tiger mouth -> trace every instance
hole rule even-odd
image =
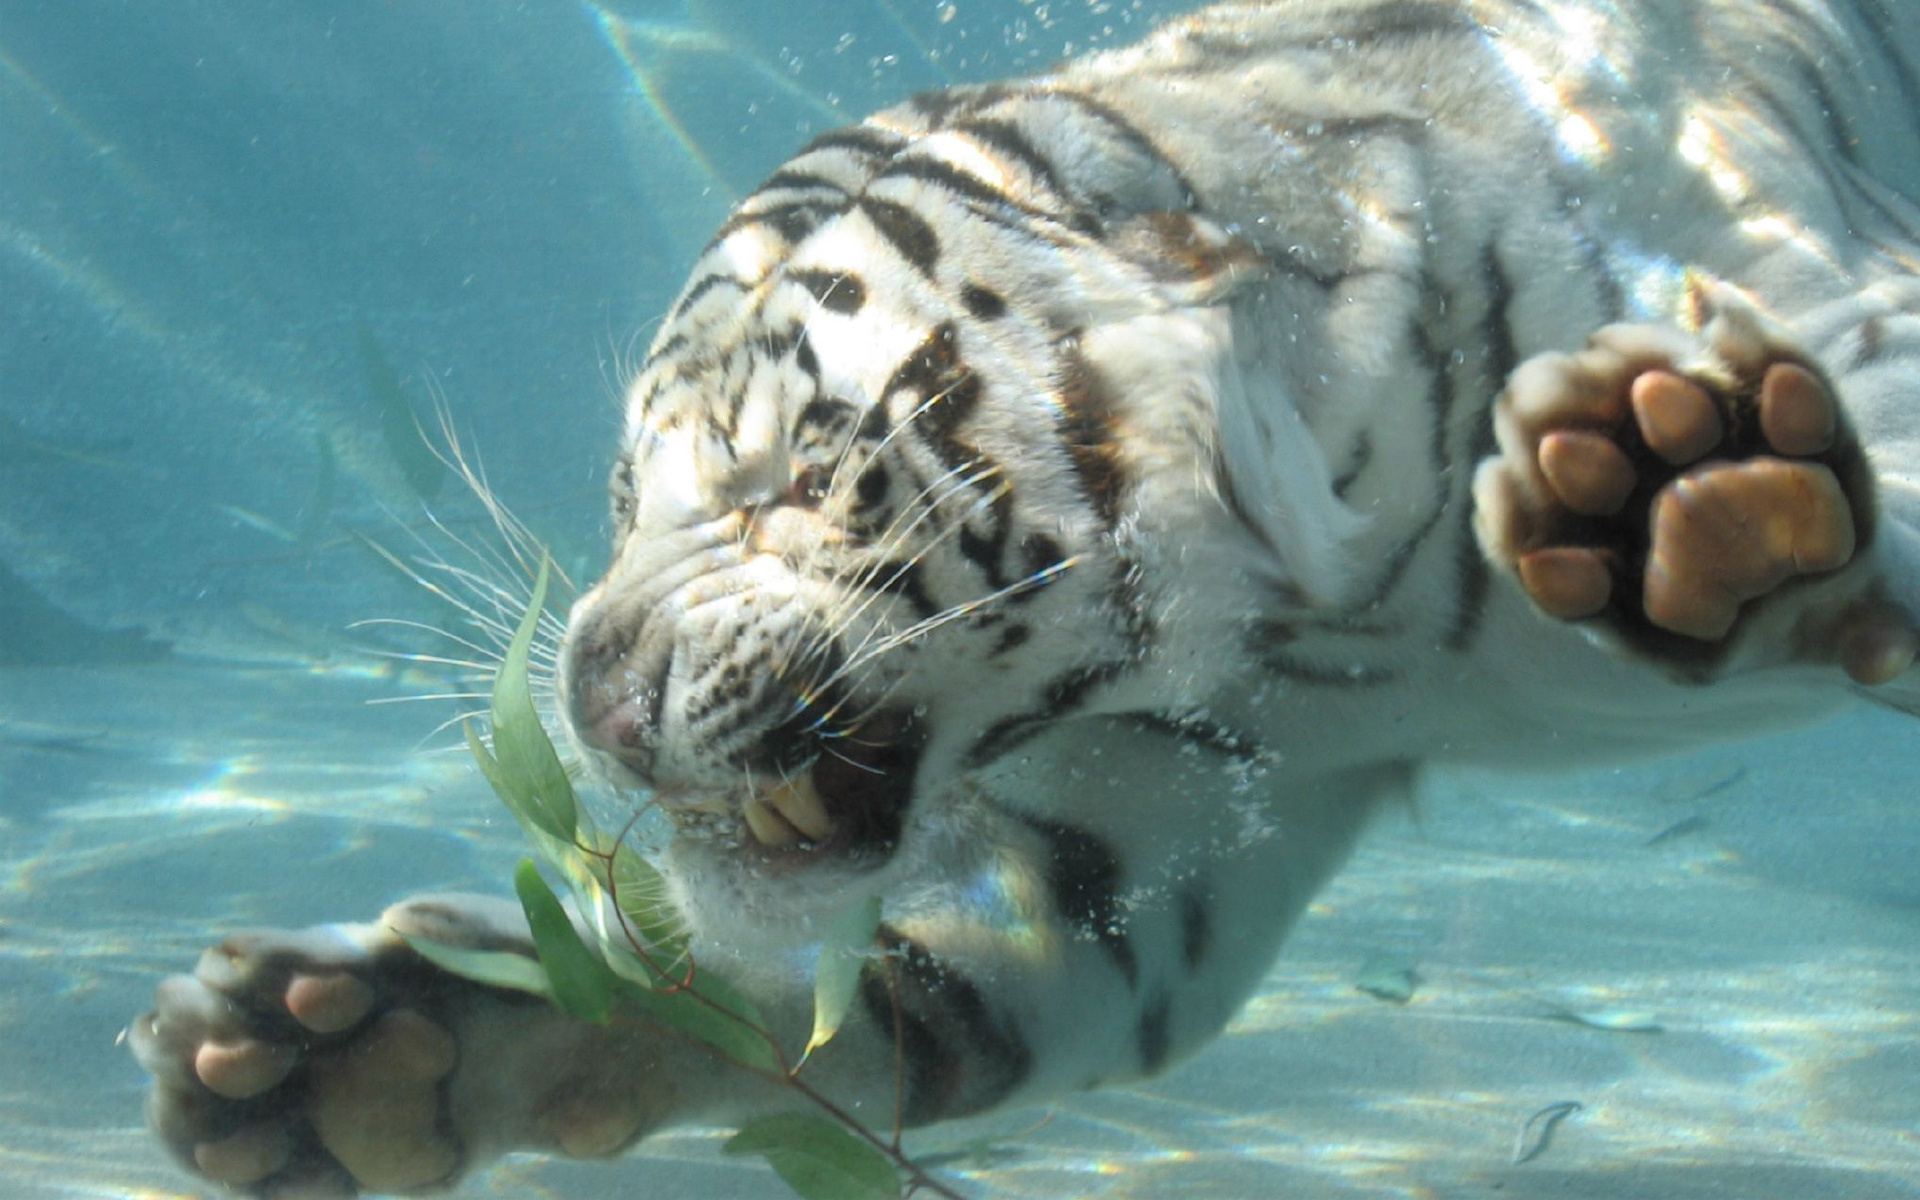
[[[899,841],[925,737],[919,723],[909,711],[882,712],[853,728],[820,738],[818,754],[802,769],[784,773],[778,782],[758,788],[738,802],[737,815],[753,845],[761,854],[784,860],[828,856],[863,858],[889,856]]]

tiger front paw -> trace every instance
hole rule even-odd
[[[1500,454],[1483,462],[1475,478],[1476,530],[1485,553],[1510,572],[1539,609],[1561,620],[1603,619],[1631,643],[1680,663],[1709,661],[1773,598],[1798,590],[1809,601],[1792,628],[1796,655],[1835,658],[1861,683],[1885,682],[1911,665],[1916,638],[1910,624],[1889,606],[1872,601],[1867,581],[1846,585],[1872,534],[1873,490],[1861,448],[1830,385],[1812,360],[1736,298],[1720,296],[1698,339],[1662,325],[1621,325],[1602,329],[1580,353],[1538,355],[1516,370],[1493,413]]]
[[[252,1196],[350,1197],[369,1192],[409,1194],[441,1190],[465,1169],[508,1148],[544,1148],[582,1156],[614,1153],[659,1123],[667,1095],[632,1033],[574,1022],[534,997],[496,991],[440,972],[411,951],[400,931],[468,949],[531,951],[514,908],[477,897],[426,897],[394,907],[376,924],[236,934],[206,952],[193,972],[160,983],[154,1008],[128,1030],[132,1051],[154,1080],[148,1106],[149,1123],[178,1160],[210,1181]]]
[[[206,952],[192,973],[167,979],[157,988],[155,1009],[134,1021],[129,1034],[133,1052],[154,1079],[148,1107],[150,1124],[179,1160],[211,1181],[255,1193],[354,1196],[362,1190],[409,1191],[451,1178],[461,1165],[462,1148],[441,1113],[440,1088],[459,1058],[453,1034],[410,996],[393,969],[412,956],[398,937],[375,926],[337,926],[294,932],[259,932],[232,936]]]

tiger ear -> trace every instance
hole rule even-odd
[[[1121,254],[1144,269],[1174,304],[1182,306],[1209,306],[1225,302],[1241,289],[1264,281],[1274,273],[1272,263],[1248,239],[1204,217],[1186,211],[1157,211],[1132,217],[1112,232],[1113,243]]]

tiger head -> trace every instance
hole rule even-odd
[[[1204,590],[1208,564],[1194,533],[1235,527],[1218,491],[1210,387],[1226,333],[1128,245],[1175,238],[1189,262],[1211,253],[1202,224],[1158,205],[1157,225],[1117,230],[1046,213],[1034,190],[1009,192],[1001,219],[984,218],[937,132],[913,137],[871,124],[824,136],[746,200],[703,254],[628,393],[624,446],[611,485],[616,542],[608,574],[575,605],[561,659],[561,698],[576,745],[614,784],[649,789],[709,869],[806,881],[809,898],[887,866],[922,821],[938,821],[990,766],[1004,767],[1092,713],[1163,709],[1204,688],[1202,667],[1169,655],[1159,616],[1173,603],[1155,579],[1170,574]],[[1038,776],[1013,788],[1031,805],[1056,785]]]

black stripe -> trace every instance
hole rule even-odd
[[[1372,461],[1374,448],[1370,432],[1364,428],[1356,435],[1348,465],[1332,482],[1332,489],[1336,497],[1345,499],[1348,491]]]
[[[1077,334],[1060,340],[1056,390],[1059,414],[1055,426],[1080,486],[1080,490],[1101,521],[1103,529],[1110,533],[1116,526],[1129,481],[1122,466],[1120,438],[1114,423],[1114,405],[1080,349]]]
[[[709,274],[690,284],[675,303],[668,317],[669,322],[689,309],[709,291],[716,287],[726,286],[742,292],[749,291],[752,285],[738,278],[722,274]]]
[[[975,283],[968,283],[962,287],[961,299],[971,315],[980,320],[987,321],[994,320],[1004,314],[1006,307],[1006,301],[998,292]]]
[[[653,347],[642,366],[642,370],[649,368],[658,360],[673,355],[686,348],[688,340],[684,334],[675,332]]]
[[[876,185],[892,179],[910,179],[937,186],[984,207],[1006,206],[1021,207],[1015,199],[983,180],[945,161],[919,155],[899,157],[872,181]]]
[[[836,181],[820,174],[787,166],[774,172],[755,189],[755,195],[778,190],[797,190],[801,191],[826,190],[842,197],[846,195],[845,189]],[[746,203],[751,204],[752,197]]]
[[[971,416],[979,401],[979,380],[960,358],[958,347],[958,329],[953,321],[939,323],[895,368],[882,393],[887,398],[903,390],[927,407],[917,420],[936,426],[944,433],[951,433]]]
[[[957,127],[958,131],[973,139],[1002,159],[1010,160],[1022,168],[1034,183],[1058,198],[1065,199],[1067,194],[1054,170],[1051,160],[1030,141],[1023,130],[1013,121],[990,117],[969,121]]]
[[[980,986],[939,959],[922,944],[883,924],[877,934],[889,958],[862,971],[861,1000],[869,1018],[890,1042],[897,1036],[904,1055],[906,1079],[905,1123],[917,1125],[969,1115],[999,1106],[1033,1073],[1034,1053],[1015,1022],[994,1013]],[[888,987],[887,962],[894,963],[894,988]],[[895,1032],[895,991],[900,1021]]]
[[[1493,577],[1474,533],[1470,485],[1474,466],[1495,449],[1490,395],[1475,414],[1463,461],[1470,465],[1462,480],[1455,553],[1458,582],[1454,616],[1444,644],[1451,651],[1460,652],[1471,648],[1480,630]],[[1511,316],[1516,291],[1495,245],[1486,246],[1481,256],[1481,272],[1487,307],[1482,319],[1481,343],[1487,347],[1487,381],[1496,394],[1519,364],[1520,356]],[[1457,393],[1451,403],[1460,403]],[[1476,394],[1469,403],[1482,399]]]
[[[1110,662],[1074,669],[1056,678],[1044,688],[1041,706],[1036,710],[1002,719],[980,736],[966,754],[965,761],[969,769],[983,766],[1041,733],[1052,722],[1070,713],[1082,704],[1087,694],[1099,685],[1124,675],[1135,665],[1136,660]]]
[[[1568,226],[1574,233],[1581,250],[1585,270],[1594,287],[1596,306],[1603,324],[1625,320],[1627,305],[1625,290],[1608,261],[1605,247],[1586,225],[1588,210],[1574,190],[1565,186],[1555,172],[1553,184],[1559,189],[1561,210]],[[1504,386],[1505,379],[1495,380],[1497,385]]]
[[[927,591],[920,574],[919,563],[911,560],[905,562],[891,561],[882,563],[866,572],[859,579],[859,585],[865,589],[903,598],[921,619],[931,618],[943,610]]]
[[[1216,492],[1223,506],[1241,528],[1263,550],[1265,559],[1276,560],[1283,558],[1265,529],[1245,503],[1233,478],[1224,456],[1216,449],[1212,466]],[[1311,603],[1307,596],[1289,581],[1279,581],[1273,589],[1279,602],[1287,606],[1304,606]]]
[[[940,255],[939,241],[931,225],[924,219],[905,206],[872,197],[864,197],[858,202],[861,209],[878,231],[901,257],[924,276],[931,277]]]
[[[1279,630],[1291,630],[1296,639],[1305,629],[1328,635],[1370,639],[1402,637],[1406,632],[1406,624],[1399,620],[1383,619],[1377,614],[1355,611],[1323,617],[1308,617],[1296,615],[1283,622],[1270,622],[1268,628]]]
[[[1336,41],[1343,46],[1362,47],[1388,41],[1447,34],[1481,34],[1484,26],[1462,12],[1456,0],[1433,4],[1424,0],[1392,0],[1366,8],[1348,8],[1328,23],[1280,41],[1280,45],[1297,48],[1320,48]],[[1202,70],[1274,52],[1274,43],[1262,38],[1245,38],[1232,26],[1218,32],[1204,26],[1187,35],[1187,40],[1207,51],[1207,57],[1199,61]]]
[[[1868,318],[1858,326],[1860,342],[1858,351],[1850,368],[1854,370],[1877,363],[1884,352],[1886,337],[1886,323],[1883,317],[1877,315]]]
[[[1393,0],[1359,12],[1344,14],[1352,23],[1326,40],[1337,38],[1344,43],[1359,46],[1373,46],[1384,42],[1431,38],[1442,35],[1478,37],[1485,32],[1481,23],[1469,16],[1452,0],[1442,4],[1422,3],[1417,0]]]
[[[1203,208],[1198,192],[1184,173],[1152,140],[1115,109],[1082,93],[1066,90],[1049,90],[1034,93],[1034,99],[1056,99],[1069,104],[1106,125],[1137,153],[1169,173],[1175,181],[1188,209]]]
[[[1796,59],[1794,64],[1804,89],[1812,98],[1825,127],[1829,143],[1834,151],[1847,163],[1858,164],[1860,138],[1853,127],[1845,106],[1841,104],[1832,91],[1826,79],[1814,64],[1803,59]]]
[[[1431,377],[1426,402],[1432,424],[1429,450],[1435,477],[1435,495],[1430,509],[1411,533],[1384,556],[1382,571],[1368,594],[1351,611],[1371,611],[1383,606],[1396,588],[1431,532],[1446,514],[1450,501],[1447,489],[1455,474],[1447,446],[1449,419],[1459,403],[1455,394],[1458,383],[1448,357],[1440,355],[1430,343],[1424,330],[1417,330],[1413,343]],[[1463,486],[1470,485],[1470,470],[1462,481]]]
[[[959,358],[957,326],[951,321],[941,323],[896,367],[882,394],[887,398],[903,393],[912,398],[912,407],[919,413],[910,429],[948,468],[992,467],[974,444],[959,435],[980,404],[982,391],[981,379]]]
[[[1004,571],[1005,550],[1011,533],[1012,497],[1009,491],[1003,489],[995,493],[990,508],[989,528],[985,533],[976,532],[971,523],[963,523],[957,538],[957,549],[981,572],[989,588],[996,592],[1008,588],[1011,584]],[[992,460],[983,456],[979,460],[983,467],[997,476],[1000,470]]]
[[[837,200],[833,202],[811,201],[794,201],[777,204],[758,211],[737,211],[722,224],[710,245],[717,244],[741,229],[758,226],[769,227],[788,243],[798,243],[822,222],[847,210],[849,202]]]
[[[808,376],[818,386],[821,368],[807,331],[803,327],[794,343],[793,350],[793,360],[795,365]]]
[[[1119,900],[1123,874],[1117,854],[1105,840],[1086,830],[1019,813],[1018,818],[1039,834],[1046,844],[1044,869],[1047,886],[1056,911],[1081,933],[1097,940],[1109,955],[1131,989],[1138,984],[1138,963],[1132,941],[1124,926],[1126,918]]]
[[[1013,87],[1004,82],[954,87],[917,93],[909,99],[908,105],[925,120],[930,129],[942,129],[957,115],[963,118],[986,107],[996,104],[1013,94]]]
[[[1910,242],[1920,241],[1920,228],[1913,223],[1914,212],[1909,201],[1897,191],[1876,180],[1863,168],[1850,165],[1836,182],[1830,180],[1830,186],[1845,185],[1845,193],[1867,207],[1875,215]],[[1892,247],[1864,230],[1855,230],[1858,237],[1869,242],[1885,257],[1894,261],[1901,261],[1911,251],[1908,246]],[[1882,189],[1900,197],[1903,202],[1897,207],[1881,194]],[[1849,213],[1850,224],[1858,224]]]
[[[887,157],[908,144],[909,139],[902,135],[873,125],[859,124],[828,131],[817,136],[796,155],[796,160],[821,151],[842,150],[873,158]]]
[[[1016,606],[1030,604],[1044,591],[1058,581],[1068,566],[1067,556],[1056,540],[1043,533],[1029,532],[1021,538],[1019,547],[1026,578],[1026,587],[1009,597],[1009,602]]]
[[[1268,648],[1261,653],[1262,666],[1271,672],[1298,683],[1319,687],[1332,687],[1360,689],[1387,685],[1397,682],[1401,677],[1398,671],[1358,664],[1328,665],[1313,663]]]
[[[1002,632],[999,639],[989,653],[989,657],[996,657],[1009,652],[1026,643],[1032,636],[1032,626],[1017,621],[1008,625]]]
[[[1141,1071],[1145,1075],[1156,1075],[1165,1065],[1171,1048],[1170,1037],[1171,996],[1163,991],[1148,1005],[1139,1018],[1135,1033]]]
[[[1212,946],[1211,905],[1211,889],[1195,884],[1182,892],[1180,900],[1181,909],[1182,960],[1189,976],[1197,971]]]
[[[1200,716],[1143,711],[1127,714],[1122,718],[1141,729],[1176,739],[1186,745],[1208,753],[1231,759],[1240,764],[1252,765],[1268,758],[1267,751],[1256,739]]]
[[[1850,149],[1841,140],[1845,135],[1833,128],[1834,113],[1825,114],[1825,137],[1816,137],[1800,123],[1792,106],[1774,91],[1772,78],[1758,75],[1746,69],[1744,63],[1729,60],[1723,68],[1739,78],[1747,98],[1756,106],[1766,110],[1772,125],[1798,143],[1804,153],[1801,162],[1818,173],[1829,192],[1844,205],[1844,197],[1849,191],[1866,199],[1856,188],[1842,187],[1843,179],[1835,173],[1831,158],[1838,157],[1844,162],[1851,159]],[[1749,199],[1742,208],[1750,214],[1761,206],[1759,199]],[[1824,141],[1832,154],[1820,153]]]
[[[850,315],[857,313],[865,302],[865,288],[859,277],[851,272],[813,269],[798,269],[787,272],[786,278],[805,288],[823,308],[835,312]]]

